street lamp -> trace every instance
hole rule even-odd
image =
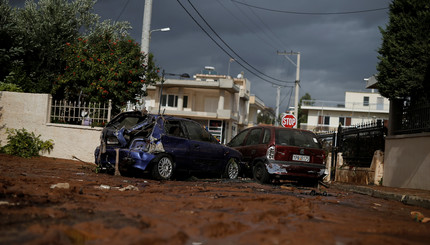
[[[167,28],[155,29],[150,31],[149,37],[150,37],[152,32],[159,31],[163,32],[170,31],[170,28],[169,27],[165,27]]]
[[[164,79],[166,75],[171,76],[177,76],[181,78],[190,78],[190,75],[186,73],[181,74],[167,73],[166,74],[164,70],[162,72],[161,86],[160,89],[159,106],[158,114],[160,114],[161,108],[162,97],[163,89]]]
[[[172,30],[168,27],[164,28],[151,30],[148,32],[148,35],[146,39],[144,37],[145,34],[143,32],[142,34],[141,52],[143,52],[146,56],[144,61],[144,65],[146,65],[148,64],[149,52],[149,44],[152,32],[156,32],[159,31],[164,32]]]

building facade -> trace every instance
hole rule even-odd
[[[301,123],[301,128],[318,132],[325,131],[335,131],[340,124],[344,126],[350,126],[378,120],[388,120],[389,112],[389,101],[378,93],[371,91],[373,92],[345,92],[345,102],[311,100],[303,101],[301,108],[304,113],[307,113],[308,117],[307,123]]]
[[[195,74],[192,79],[176,78],[167,78],[162,84],[161,82],[147,88],[148,95],[145,99],[144,105],[149,112],[154,114],[163,113],[167,115],[176,116],[193,119],[207,128],[209,132],[217,138],[222,143],[226,143],[230,141],[232,137],[245,128],[250,124],[257,124],[256,117],[249,118],[250,113],[253,113],[261,107],[264,107],[264,103],[258,99],[258,103],[255,102],[255,97],[250,96],[251,82],[247,79],[242,77],[238,78],[234,78],[224,75],[218,75],[212,70],[205,69],[201,74]]]

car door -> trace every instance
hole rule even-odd
[[[164,126],[165,130],[165,134],[163,136],[162,140],[165,151],[169,153],[173,157],[176,164],[176,168],[182,169],[187,168],[189,153],[189,147],[188,140],[186,136],[182,125],[179,120],[170,120],[165,122]]]
[[[186,128],[189,140],[189,153],[190,153],[188,158],[191,164],[188,164],[190,170],[207,172],[218,171],[221,165],[222,165],[224,153],[223,147],[216,141],[211,134],[204,129],[201,125],[196,122],[190,121],[183,121],[185,128]]]
[[[242,148],[242,153],[247,164],[250,164],[257,155],[258,149],[262,135],[263,129],[261,128],[253,128],[249,133],[246,138],[244,145]]]

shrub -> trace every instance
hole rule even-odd
[[[12,83],[8,83],[0,82],[0,91],[4,91],[17,92],[23,92],[22,88],[21,88],[17,85]]]
[[[26,158],[30,158],[35,156],[39,156],[39,152],[46,152],[50,153],[53,148],[54,143],[51,139],[46,141],[41,140],[40,137],[42,135],[36,136],[33,132],[29,132],[24,128],[22,129],[6,129],[8,143],[2,148],[3,152],[7,154],[14,155]]]

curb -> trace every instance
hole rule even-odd
[[[424,198],[414,195],[406,195],[388,191],[376,190],[372,189],[371,187],[359,186],[340,184],[336,183],[332,183],[330,186],[341,190],[353,192],[359,194],[366,195],[379,198],[398,201],[403,203],[407,205],[416,206],[426,208],[430,208],[430,199]]]

